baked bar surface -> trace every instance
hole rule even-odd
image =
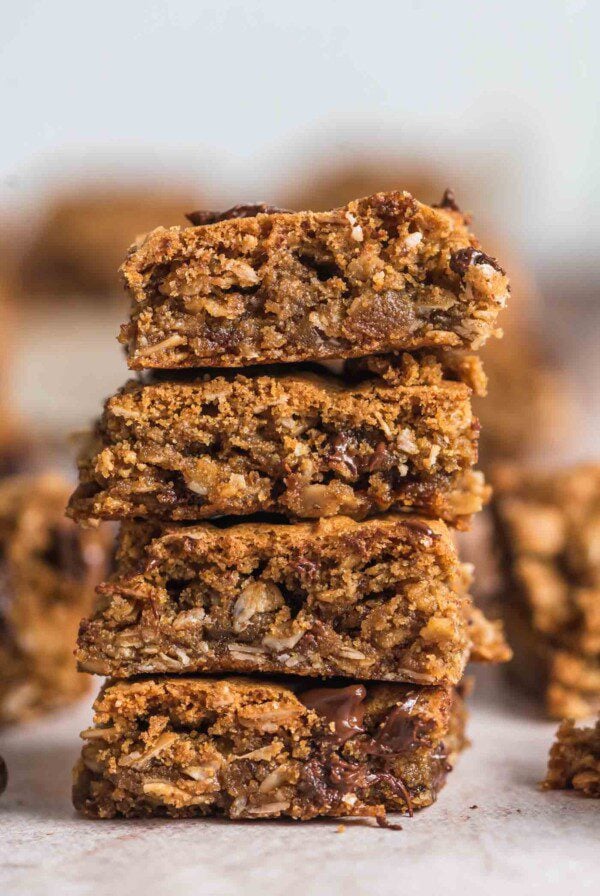
[[[399,685],[353,683],[331,688],[316,682],[302,685],[241,679],[159,678],[107,683],[96,700],[94,726],[81,734],[86,743],[74,772],[73,805],[87,816],[96,818],[161,816],[180,817],[219,815],[237,819],[289,817],[303,821],[320,816],[370,816],[385,824],[386,811],[408,813],[433,803],[464,741],[465,708],[453,688],[417,688]]]
[[[78,657],[81,670],[118,677],[142,674],[205,672],[266,672],[322,677],[343,676],[433,684],[441,682],[458,683],[470,654],[479,659],[501,660],[509,657],[500,629],[477,614],[467,593],[468,573],[459,562],[451,535],[443,523],[406,516],[389,516],[358,523],[344,516],[290,525],[248,523],[221,529],[209,524],[181,527],[129,523],[123,525],[117,560],[117,576],[100,588],[97,612],[80,626]]]
[[[553,716],[581,718],[600,706],[600,466],[589,464],[554,473],[535,474],[528,470],[509,467],[498,469],[493,477],[495,491],[494,510],[503,547],[504,605],[510,640],[515,649],[515,667],[520,677],[545,693],[548,709]]]
[[[497,331],[496,319],[508,296],[508,279],[496,261],[480,250],[461,213],[448,206],[431,209],[405,192],[389,192],[358,200],[334,211],[288,213],[258,206],[238,207],[223,214],[199,213],[191,217],[199,226],[158,228],[132,247],[121,271],[133,303],[130,322],[123,327],[121,341],[128,346],[130,368],[220,367],[360,356],[372,353],[442,345],[478,348]]]
[[[144,518],[195,521],[221,515],[242,515],[262,511],[279,512],[296,519],[344,514],[360,519],[389,509],[418,511],[464,527],[488,496],[482,475],[471,469],[477,458],[478,422],[471,412],[472,385],[457,378],[463,374],[446,372],[433,355],[417,360],[407,355],[398,360],[394,382],[372,374],[350,385],[332,375],[312,374],[206,377],[189,382],[131,382],[106,402],[104,413],[80,460],[80,485],[70,502],[69,513],[76,520]]]
[[[593,727],[577,727],[572,720],[564,720],[558,730],[555,741],[550,752],[547,775],[543,786],[547,789],[573,789],[588,797],[600,798],[600,716]]]
[[[73,655],[78,625],[82,615],[90,612],[93,602],[95,585],[107,574],[109,537],[104,530],[82,531],[64,517],[64,508],[69,492],[69,484],[54,473],[33,477],[12,477],[0,483],[0,532],[2,589],[0,605],[0,724],[18,721],[73,700],[89,687],[90,679],[78,673]]]

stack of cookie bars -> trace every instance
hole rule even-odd
[[[464,527],[488,496],[476,464],[478,424],[471,411],[472,393],[484,389],[484,377],[474,350],[497,332],[496,318],[508,295],[507,277],[496,262],[481,251],[449,192],[437,208],[426,207],[405,192],[381,193],[328,213],[292,213],[264,206],[239,206],[225,213],[194,213],[189,227],[158,228],[131,248],[122,270],[134,309],[121,337],[138,377],[110,399],[80,462],[80,484],[70,503],[70,515],[79,522],[122,521],[115,576],[100,587],[97,611],[80,628],[78,655],[80,669],[111,677],[95,703],[95,726],[82,734],[86,743],[74,777],[76,808],[93,817],[226,815],[232,818],[370,816],[385,824],[386,810],[406,813],[432,803],[465,739],[460,682],[468,659],[501,661],[509,655],[500,629],[475,610],[468,592],[469,576],[455,550],[452,527]]]

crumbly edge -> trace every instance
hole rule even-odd
[[[270,818],[284,816],[305,820],[320,816],[368,816],[383,820],[387,811],[411,812],[433,802],[456,755],[464,743],[464,708],[458,695],[450,689],[378,685],[367,687],[363,705],[364,719],[356,716],[356,703],[338,705],[340,727],[351,726],[340,735],[337,725],[304,704],[297,687],[245,680],[171,679],[165,678],[107,685],[96,702],[94,726],[81,734],[87,742],[74,774],[74,804],[89,817],[113,817],[223,815],[234,818]],[[345,686],[343,693],[355,692],[357,686]]]
[[[501,663],[509,657],[500,627],[475,612],[467,592],[470,577],[461,565],[444,524],[407,517],[388,518],[359,523],[343,518],[293,526],[243,525],[220,531],[208,526],[157,529],[143,524],[124,525],[119,556],[119,576],[100,589],[101,597],[96,614],[80,627],[78,658],[83,670],[118,676],[150,673],[206,671],[270,672],[327,677],[339,675],[422,683],[459,682],[471,650],[474,659]]]
[[[576,727],[574,720],[564,720],[557,731],[556,740],[550,752],[546,779],[543,784],[544,789],[574,789],[588,797],[600,798],[600,716],[594,727]]]
[[[377,194],[330,213],[264,214],[201,227],[157,229],[131,250],[121,270],[133,302],[131,322],[123,328],[121,340],[129,346],[129,365],[136,369],[202,366],[236,366],[240,364],[345,357],[439,345],[479,347],[494,332],[497,314],[506,301],[509,283],[497,263],[479,250],[461,215],[447,209],[432,209],[417,202],[408,193]]]
[[[166,383],[143,385],[133,382],[107,401],[105,411],[80,461],[80,485],[70,503],[70,515],[77,520],[139,518],[198,520],[220,515],[275,511],[297,518],[346,514],[359,518],[395,507],[419,510],[454,521],[466,521],[485,501],[485,485],[470,469],[477,459],[478,422],[471,415],[470,390],[466,385],[448,382],[441,386],[395,386],[372,380],[355,388],[342,388],[337,382],[307,375],[275,379],[270,377],[226,379],[219,377],[190,384]]]

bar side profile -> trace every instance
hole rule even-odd
[[[458,694],[452,688],[413,688],[396,685],[351,685],[323,688],[317,681],[305,686],[239,679],[208,679],[183,677],[107,683],[96,702],[94,726],[81,734],[86,743],[74,774],[73,800],[79,812],[94,818],[169,816],[174,818],[215,815],[238,819],[290,817],[301,821],[321,816],[371,817],[385,825],[387,811],[409,814],[434,802],[464,741],[465,710]]]
[[[131,249],[121,271],[132,302],[131,321],[122,328],[121,340],[128,348],[130,368],[231,367],[255,364],[355,357],[432,346],[452,346],[478,349],[497,330],[497,317],[508,297],[508,280],[497,262],[481,250],[459,211],[424,206],[406,192],[378,193],[334,211],[288,213],[256,207],[231,210],[230,216],[196,216],[197,227],[157,228]]]

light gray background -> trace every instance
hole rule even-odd
[[[600,4],[591,0],[370,0],[304,0],[300,4],[279,0],[106,0],[101,4],[60,0],[21,0],[2,9],[0,102],[5,125],[0,143],[1,198],[4,203],[52,186],[61,173],[70,179],[94,169],[152,178],[179,178],[184,171],[237,200],[240,189],[262,188],[266,195],[277,178],[286,178],[292,160],[328,158],[359,145],[375,155],[386,150],[419,154],[453,176],[453,183],[470,202],[484,191],[485,203],[476,203],[479,218],[504,216],[503,230],[522,239],[534,256],[583,239],[590,247],[598,237],[600,131],[598,113]]]

